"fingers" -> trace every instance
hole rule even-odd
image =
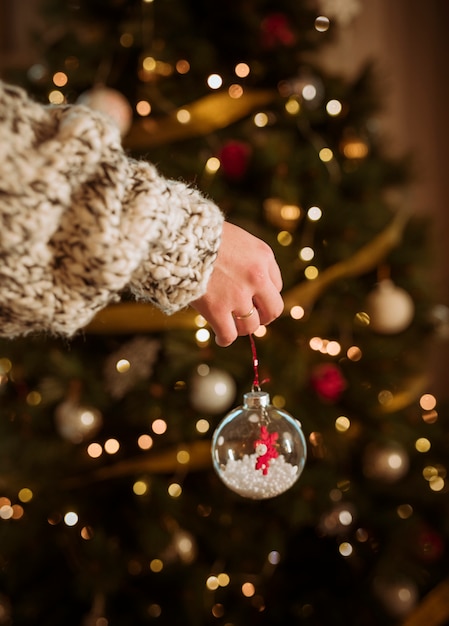
[[[206,294],[191,304],[210,324],[216,336],[216,343],[224,347],[229,345],[240,335],[252,334],[262,325],[267,325],[281,315],[284,305],[280,292],[282,288],[282,276],[272,250],[267,244],[234,225],[224,222],[221,243],[208,286]]]

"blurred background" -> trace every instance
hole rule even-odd
[[[446,173],[448,80],[447,75],[449,8],[445,0],[233,0],[220,4],[198,0],[0,0],[0,78],[21,85],[42,104],[83,103],[114,118],[129,154],[155,162],[164,175],[191,182],[216,201],[229,219],[270,243],[283,270],[285,311],[280,319],[254,336],[262,382],[275,411],[285,410],[300,421],[307,444],[307,461],[300,479],[282,495],[260,501],[242,497],[226,488],[213,468],[210,451],[213,432],[224,416],[238,406],[254,383],[253,354],[247,337],[227,349],[217,348],[206,323],[191,310],[166,318],[150,307],[127,299],[105,310],[73,341],[39,337],[0,342],[0,625],[99,626],[181,625],[434,626],[449,624],[448,385],[449,289],[447,277],[448,177]]]

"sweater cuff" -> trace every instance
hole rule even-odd
[[[158,174],[152,165],[142,162],[134,162],[135,181],[146,179],[150,187],[148,196],[136,193],[134,188],[133,193],[139,204],[144,203],[143,211],[153,232],[145,238],[147,242],[142,261],[131,277],[129,287],[134,296],[138,299],[151,302],[167,314],[172,314],[184,308],[204,294],[208,283],[219,248],[224,218],[219,208],[195,189],[183,183],[165,179]],[[146,170],[144,179],[142,169]],[[159,198],[159,202],[154,202],[155,198]]]

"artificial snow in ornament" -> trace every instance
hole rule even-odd
[[[256,356],[254,360],[256,376],[252,391],[245,394],[243,405],[234,409],[224,417],[215,431],[212,440],[212,456],[214,468],[222,481],[229,489],[244,497],[255,499],[265,499],[277,496],[289,489],[297,480],[303,471],[307,454],[306,441],[299,421],[286,412],[271,405],[269,394],[259,389]],[[254,353],[254,343],[250,336]]]
[[[412,299],[408,292],[397,286],[389,279],[384,279],[378,283],[372,292],[368,295],[366,303],[367,312],[370,318],[370,327],[376,332],[384,334],[395,334],[403,331],[411,324],[414,314],[414,304]]]

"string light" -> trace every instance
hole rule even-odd
[[[143,117],[144,117],[148,116],[151,112],[151,106],[149,102],[145,100],[140,100],[136,105],[136,110],[139,115]]]
[[[141,496],[145,495],[148,491],[148,485],[145,481],[141,480],[134,482],[133,487],[134,488],[132,488],[135,495]]]
[[[290,310],[290,316],[294,319],[298,320],[303,318],[305,314],[305,311],[303,307],[299,305],[294,305]]]
[[[254,123],[256,127],[262,128],[268,125],[268,123],[269,119],[267,114],[263,112],[260,112],[254,115]]]
[[[226,573],[220,573],[217,575],[217,579],[219,586],[224,587],[228,586],[230,583],[230,576]]]
[[[155,434],[160,435],[164,434],[167,430],[167,425],[166,421],[160,418],[153,420],[151,427],[152,429]]]
[[[48,95],[48,99],[50,103],[54,105],[58,105],[64,103],[65,99],[65,98],[62,92],[58,90],[52,90]]]
[[[152,559],[150,563],[150,570],[155,573],[157,573],[161,572],[164,566],[163,561],[160,559]]]
[[[333,158],[333,153],[331,149],[327,147],[323,147],[319,152],[319,156],[320,160],[326,163],[331,161]]]
[[[347,352],[347,356],[351,361],[355,362],[359,361],[362,357],[362,352],[360,348],[356,346],[352,346],[348,348]]]
[[[315,254],[313,249],[309,247],[303,247],[299,252],[299,258],[304,261],[308,261],[312,260]]]
[[[342,109],[342,105],[340,101],[335,99],[331,99],[333,100],[328,101],[326,105],[326,110],[329,115],[334,117],[339,115],[341,113]]]
[[[194,321],[195,326],[199,328],[202,328],[206,326],[207,324],[207,320],[201,315],[196,315]]]
[[[301,106],[297,99],[292,97],[293,98],[289,98],[285,104],[285,108],[287,112],[291,115],[295,115],[299,114],[301,110]]]
[[[75,526],[78,522],[78,517],[77,513],[73,511],[68,511],[64,516],[64,523],[68,526]]]
[[[18,493],[18,497],[21,502],[26,503],[32,500],[34,494],[33,493],[31,489],[25,487],[25,488],[20,489]]]
[[[279,552],[275,550],[274,550],[269,553],[267,558],[268,562],[272,565],[277,565],[280,563],[281,557]]]
[[[86,526],[81,529],[80,534],[83,540],[89,540],[93,539],[94,533],[94,532],[91,526]]]
[[[180,484],[176,483],[171,483],[168,488],[168,492],[171,497],[173,498],[177,498],[181,496],[182,492],[182,488]]]
[[[153,443],[153,440],[151,436],[147,434],[144,434],[138,437],[138,447],[142,449],[143,450],[148,450],[152,447]]]
[[[420,438],[416,440],[415,445],[416,450],[421,453],[424,453],[429,451],[431,447],[431,445],[430,441],[426,438]]]
[[[102,446],[98,443],[92,443],[88,446],[87,450],[87,454],[92,458],[98,458],[102,455],[103,451],[103,450]]]
[[[255,593],[255,587],[253,583],[249,582],[245,582],[244,584],[243,582],[241,589],[244,596],[250,598],[248,597],[253,597]]]
[[[309,220],[314,222],[320,220],[322,216],[322,211],[319,207],[315,206],[313,206],[309,208],[307,212],[307,216]]]
[[[179,123],[183,124],[187,124],[191,121],[191,116],[190,112],[186,109],[181,109],[177,111],[176,116],[177,119]]]
[[[120,40],[120,45],[125,48],[129,48],[133,46],[134,42],[134,38],[132,34],[127,32],[128,33],[123,33],[120,37],[119,42]]]
[[[120,444],[118,440],[113,438],[110,438],[105,442],[104,447],[105,452],[111,455],[115,454],[119,451],[120,447]]]
[[[238,84],[233,84],[229,87],[228,92],[229,96],[234,99],[237,99],[243,96],[244,91],[242,86]]]
[[[64,87],[68,82],[68,75],[61,71],[54,73],[52,80],[56,87]]]
[[[218,74],[211,74],[207,79],[207,83],[210,88],[214,90],[218,89],[222,86],[223,82],[223,81],[222,77]]]
[[[210,174],[214,174],[218,171],[221,166],[221,164],[220,160],[216,157],[210,157],[207,161],[205,167],[206,172]]]
[[[305,278],[309,280],[314,280],[318,277],[319,273],[319,271],[317,267],[311,265],[307,267],[306,267],[304,271]]]
[[[190,453],[186,450],[181,450],[177,452],[176,458],[178,463],[181,464],[188,464],[190,461]]]
[[[419,403],[422,409],[426,411],[430,411],[434,409],[435,409],[437,402],[435,397],[431,394],[426,394],[422,395],[419,401]]]
[[[195,332],[195,338],[198,344],[203,346],[209,342],[210,340],[210,332],[207,328],[202,328]]]
[[[32,391],[28,393],[26,397],[26,401],[29,406],[37,406],[41,403],[42,399],[42,398],[41,394],[37,391]]]
[[[187,60],[183,59],[182,59],[178,61],[177,62],[175,67],[178,72],[178,73],[183,75],[188,73],[190,70],[190,64]]]
[[[347,557],[351,556],[353,552],[353,548],[351,544],[348,542],[342,542],[339,546],[339,551],[342,556]]]
[[[314,84],[307,84],[303,87],[302,91],[302,95],[305,100],[310,101],[314,100],[316,98],[317,94],[317,90]]]
[[[338,432],[345,432],[350,428],[351,424],[350,419],[345,416],[340,416],[336,419],[335,423],[335,427]]]
[[[407,519],[411,517],[413,513],[413,509],[411,505],[407,504],[402,504],[397,507],[396,511],[398,516],[402,519]]]
[[[206,587],[211,591],[215,591],[220,586],[218,580],[217,576],[209,576],[206,581]]]
[[[195,426],[198,433],[204,434],[209,431],[210,427],[210,423],[205,419],[203,418],[199,420],[198,419]]]
[[[291,245],[293,238],[291,234],[287,231],[284,230],[279,232],[277,236],[277,240],[280,245],[284,247]]]
[[[238,63],[235,67],[235,74],[240,78],[246,78],[250,73],[250,67],[247,63],[241,62],[242,63]]]

